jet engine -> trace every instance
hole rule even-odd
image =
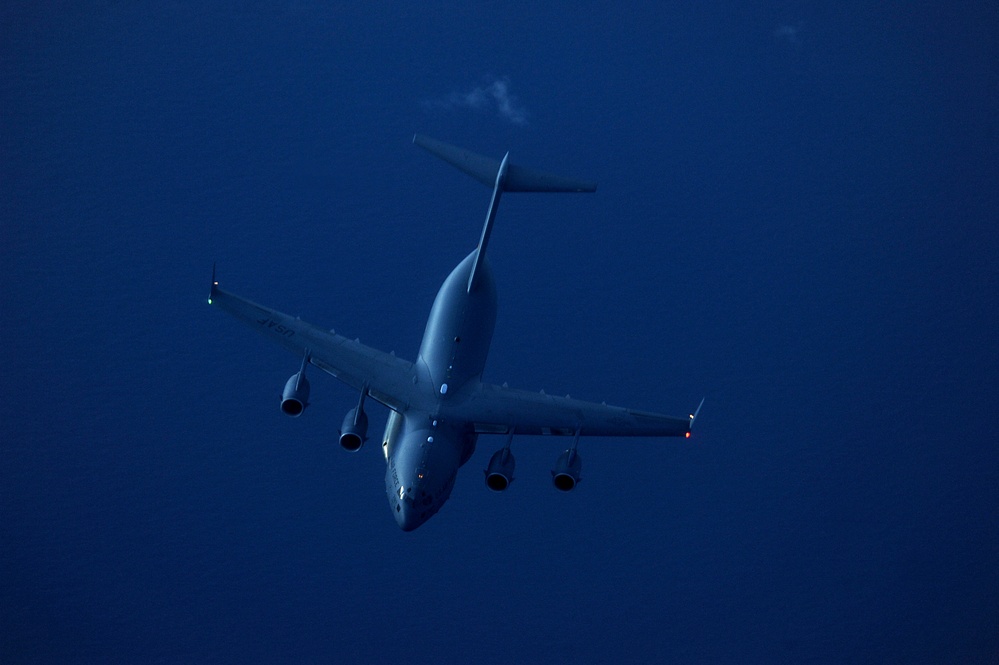
[[[580,480],[581,464],[581,458],[574,449],[569,449],[562,453],[557,460],[552,470],[553,482],[554,486],[559,490],[565,492],[571,491],[577,485]]]
[[[309,383],[302,370],[290,377],[286,383],[282,396],[281,409],[285,414],[292,417],[299,417],[308,405],[308,398],[310,390]]]
[[[366,434],[368,423],[368,419],[366,414],[363,409],[353,408],[345,415],[341,429],[339,440],[341,447],[348,452],[356,452],[361,449],[366,438]]]
[[[508,446],[493,454],[490,460],[485,473],[487,487],[492,491],[499,492],[506,490],[514,478],[515,459]]]

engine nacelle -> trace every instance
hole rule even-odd
[[[573,490],[580,480],[581,464],[581,458],[575,450],[571,449],[562,453],[557,460],[552,472],[554,486],[561,491],[567,492]]]
[[[309,383],[302,370],[289,378],[286,384],[282,396],[281,409],[287,416],[296,417],[300,416],[308,405],[308,398],[310,390]]]
[[[366,414],[362,409],[359,413],[356,407],[347,412],[342,424],[339,442],[342,448],[349,452],[356,452],[360,450],[366,439],[366,434],[368,423],[368,419]]]
[[[488,488],[493,491],[498,492],[506,490],[514,478],[515,459],[509,448],[505,447],[495,453],[491,458],[485,472],[485,481]]]

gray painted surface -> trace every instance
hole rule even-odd
[[[485,184],[494,183],[493,195],[478,247],[456,266],[442,285],[432,306],[416,363],[408,362],[219,289],[214,276],[209,301],[315,366],[366,393],[400,415],[388,421],[382,441],[387,463],[386,490],[395,518],[402,529],[412,531],[438,512],[450,495],[459,466],[471,457],[479,433],[573,435],[572,459],[579,436],[682,436],[689,433],[694,417],[679,418],[495,386],[481,382],[496,321],[496,286],[484,251],[510,171],[518,172],[515,191],[593,192],[597,185],[509,165],[507,156],[500,163],[455,146],[417,135],[413,141]],[[573,467],[572,487],[578,479],[579,463]]]

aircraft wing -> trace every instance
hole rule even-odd
[[[477,433],[507,433],[533,435],[574,435],[578,429],[580,435],[607,436],[688,436],[694,416],[681,418],[555,396],[481,383],[478,390],[473,391],[457,408],[461,418],[473,422]]]
[[[265,307],[220,289],[213,279],[209,303],[217,306],[273,341],[302,358],[309,352],[309,362],[359,391],[367,387],[368,395],[393,410],[403,410],[414,396],[413,363],[364,345],[359,342],[320,328],[299,319]]]

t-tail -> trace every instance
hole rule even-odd
[[[474,153],[459,147],[418,134],[413,137],[413,142],[484,184],[493,188],[493,193],[469,278],[467,290],[470,294],[476,285],[480,267],[483,263],[488,242],[502,193],[507,192],[595,192],[597,183],[564,177],[511,164],[508,153],[499,161]]]

